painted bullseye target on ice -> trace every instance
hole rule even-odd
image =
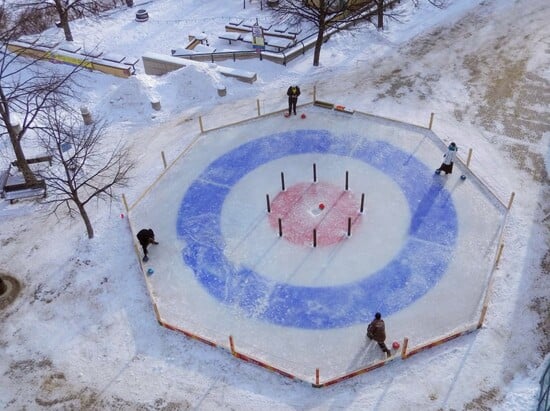
[[[210,163],[187,189],[179,209],[177,226],[178,236],[184,246],[182,253],[185,264],[192,269],[196,279],[208,293],[223,304],[237,308],[251,318],[289,327],[312,329],[327,329],[368,322],[376,310],[389,315],[408,306],[428,292],[442,276],[449,263],[457,236],[457,216],[449,194],[427,166],[391,144],[358,136],[336,136],[325,130],[293,130],[256,139],[230,150]],[[302,163],[309,172],[312,162],[319,165],[319,181],[315,183],[299,170]],[[318,231],[319,248],[307,247],[314,226]],[[337,177],[326,176],[328,167],[344,164]],[[287,189],[282,191],[277,179],[281,170],[285,170]],[[367,193],[367,206],[363,214],[359,213],[362,192]],[[343,176],[350,169],[351,189],[345,190]],[[270,214],[265,209],[265,192],[273,199]],[[281,218],[283,223],[283,236],[279,238],[275,224]],[[348,218],[353,218],[352,237],[346,236]],[[355,186],[369,183],[371,188],[354,191]],[[383,196],[375,189],[383,184],[386,188]],[[353,276],[338,275],[352,270]],[[377,256],[369,262],[368,255]],[[259,189],[261,194],[251,197]]]
[[[346,234],[348,219],[352,218],[354,228],[362,222],[359,216],[360,201],[351,191],[345,191],[335,185],[323,182],[317,183],[298,183],[281,192],[276,196],[271,204],[272,210],[268,217],[270,224],[275,230],[278,226],[278,218],[285,222],[284,239],[293,243],[301,245],[308,245],[312,242],[312,230],[317,229],[317,246],[323,246],[333,244],[343,240]]]

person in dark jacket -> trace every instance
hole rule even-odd
[[[150,229],[143,229],[138,232],[137,237],[139,242],[142,247],[144,255],[143,260],[145,262],[147,262],[149,258],[148,257],[148,253],[147,248],[149,244],[159,244],[155,239],[155,235],[152,229],[148,228]]]
[[[287,91],[288,101],[289,107],[288,114],[291,115],[293,111],[294,115],[296,115],[296,107],[298,99],[298,96],[301,94],[300,89],[297,85],[293,85],[295,86],[290,86]]]
[[[367,337],[371,340],[375,340],[378,344],[382,351],[387,354],[387,358],[391,356],[391,352],[385,344],[386,335],[385,330],[385,324],[381,317],[381,313],[377,312],[373,321],[368,325],[367,332]]]
[[[458,149],[457,145],[452,141],[448,147],[447,151],[444,155],[444,160],[440,167],[436,170],[436,174],[440,174],[442,171],[446,174],[452,174],[453,167],[456,156]]]

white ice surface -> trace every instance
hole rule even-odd
[[[233,264],[251,268],[265,277],[285,283],[315,287],[340,285],[358,280],[383,267],[399,252],[407,238],[411,216],[405,196],[393,180],[365,163],[347,156],[300,154],[268,162],[249,173],[232,188],[223,205],[221,223],[226,256]],[[309,107],[307,120],[289,120],[277,114],[208,133],[196,141],[186,154],[175,163],[131,213],[131,219],[155,228],[161,247],[150,246],[150,265],[156,272],[149,278],[162,320],[228,347],[229,335],[233,336],[240,350],[313,382],[312,369],[321,368],[327,376],[335,377],[367,365],[383,357],[378,347],[365,345],[366,323],[329,330],[308,330],[279,326],[254,318],[235,306],[225,306],[212,297],[197,280],[192,270],[183,263],[182,252],[186,245],[177,238],[176,227],[179,207],[187,188],[216,158],[245,143],[284,130],[311,128],[323,118],[324,129],[341,136],[355,135],[359,145],[363,138],[389,142],[432,168],[441,158],[441,143],[429,132],[409,126],[385,121],[357,114],[350,118],[332,114],[321,108]],[[411,348],[477,322],[496,251],[501,227],[504,221],[504,210],[475,179],[460,180],[461,169],[458,163],[452,175],[432,177],[444,181],[447,192],[457,211],[458,235],[456,247],[447,250],[453,256],[446,272],[433,288],[406,308],[387,317],[388,343],[409,338]],[[269,225],[265,197],[266,191],[274,197],[281,188],[280,173],[284,169],[286,186],[312,179],[312,163],[317,163],[318,179],[344,187],[345,170],[351,177],[350,189],[355,193],[368,193],[364,219],[351,236],[334,245],[317,248],[297,245],[278,237],[278,232]],[[391,296],[397,301],[410,299],[404,290]],[[422,272],[410,280],[424,282]],[[420,261],[429,257],[415,256]],[[182,224],[195,224],[184,220]]]

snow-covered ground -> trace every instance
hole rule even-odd
[[[186,68],[158,78],[145,75],[139,65],[137,75],[127,80],[96,73],[83,73],[80,82],[85,88],[77,105],[87,105],[95,116],[110,119],[112,141],[122,138],[130,142],[139,167],[125,195],[134,200],[162,172],[161,150],[170,162],[190,144],[181,131],[197,127],[197,116],[234,120],[243,107],[255,107],[256,99],[266,106],[283,99],[287,86],[297,82],[308,96],[316,85],[318,98],[417,124],[427,124],[431,112],[435,112],[434,131],[446,140],[473,149],[472,169],[503,199],[517,192],[504,235],[505,244],[483,330],[327,389],[317,390],[238,361],[225,352],[203,345],[157,325],[126,221],[120,217],[122,204],[98,204],[91,208],[96,237],[88,241],[81,221],[45,215],[46,207],[27,202],[0,205],[0,270],[19,279],[24,287],[15,303],[1,311],[0,346],[0,404],[6,409],[278,409],[442,410],[463,409],[526,410],[534,408],[541,369],[549,350],[548,284],[549,263],[550,73],[550,4],[545,0],[452,0],[442,11],[423,3],[418,9],[403,1],[401,23],[391,22],[383,33],[368,25],[335,35],[323,46],[320,67],[313,68],[311,52],[285,66],[258,60],[219,63],[256,72],[259,79],[252,85],[216,76],[210,66]],[[160,0],[109,14],[109,18],[79,21],[72,25],[76,41],[121,54],[139,56],[146,52],[170,54],[170,49],[186,45],[187,35],[198,30],[207,33],[212,47],[228,48],[217,36],[231,17],[273,19],[268,10],[260,11],[256,0],[243,9],[240,3]],[[147,8],[151,20],[141,24],[132,20],[138,7]],[[0,143],[3,164],[12,159],[8,144]],[[221,82],[227,86],[227,97],[218,97],[215,87]],[[160,98],[162,111],[151,110],[150,98]],[[57,28],[46,34],[62,38]]]

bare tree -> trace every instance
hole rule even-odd
[[[134,168],[134,162],[130,159],[128,147],[119,142],[114,146],[105,144],[106,124],[100,121],[96,121],[85,127],[75,111],[70,112],[54,107],[47,113],[46,126],[40,138],[42,146],[49,151],[53,157],[52,166],[45,170],[42,175],[48,188],[48,198],[43,202],[56,204],[52,212],[56,214],[63,205],[72,218],[79,214],[86,227],[88,237],[93,238],[94,234],[93,227],[86,207],[93,200],[106,200],[111,199],[115,196],[114,189],[128,185],[130,171]]]
[[[63,107],[67,105],[67,101],[75,96],[77,86],[72,78],[75,73],[81,70],[81,66],[72,67],[66,66],[54,66],[43,61],[48,57],[25,58],[21,56],[19,52],[11,52],[6,46],[12,39],[16,32],[15,28],[0,33],[0,40],[4,45],[0,50],[0,138],[8,136],[14,152],[19,169],[28,185],[36,184],[36,177],[28,165],[22,146],[23,137],[31,130],[37,131],[41,128],[37,120],[40,114],[49,110],[52,106]]]
[[[66,41],[73,41],[73,37],[70,26],[70,20],[96,15],[117,5],[115,0],[28,0],[20,3],[19,7],[29,8],[38,12],[42,12],[49,14],[53,12],[57,15],[58,19],[57,25],[63,29]]]
[[[343,30],[345,26],[349,29],[356,23],[362,21],[369,21],[374,12],[374,7],[378,7],[382,14],[386,9],[386,3],[391,3],[383,0],[362,1],[330,0],[283,0],[275,12],[284,20],[297,22],[306,21],[316,26],[317,34],[314,49],[313,65],[318,67],[321,50],[327,32],[331,29]]]
[[[322,46],[328,31],[332,29],[342,30],[355,28],[355,23],[363,21],[371,22],[372,17],[376,16],[376,27],[381,31],[384,27],[384,19],[400,20],[400,13],[394,10],[395,6],[399,4],[402,0],[282,0],[275,12],[284,20],[297,23],[305,20],[317,28],[317,35],[314,47],[313,65],[318,66]],[[430,4],[439,8],[445,8],[447,0],[425,0]],[[412,0],[414,5],[418,6],[422,0]]]
[[[438,8],[445,8],[448,2],[448,0],[427,0],[429,4]],[[412,0],[412,2],[415,6],[419,6],[421,2],[421,0]]]
[[[7,29],[12,18],[7,6],[6,7],[5,1],[2,1],[2,3],[0,6],[0,32],[2,32],[6,30]]]

